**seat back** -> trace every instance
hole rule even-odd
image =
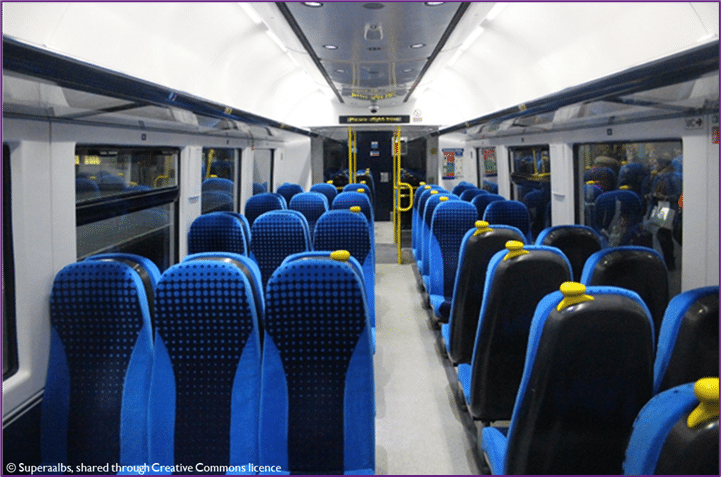
[[[466,190],[474,188],[476,186],[466,181],[461,181],[460,183],[453,187],[451,193],[456,196],[460,197],[461,194]]]
[[[483,220],[489,223],[490,227],[497,224],[512,226],[518,228],[524,235],[529,242],[531,242],[531,218],[527,206],[519,201],[509,200],[490,202],[486,208],[483,216]]]
[[[287,256],[293,254],[312,250],[310,239],[308,225],[304,217],[298,211],[278,210],[265,213],[256,219],[251,228],[251,235],[250,256],[258,265],[261,271],[263,287],[267,284],[269,278]]]
[[[306,257],[287,261],[273,275],[267,285],[266,339],[264,344],[261,407],[260,464],[280,466],[284,472],[311,474],[373,473],[375,464],[374,387],[371,340],[364,289],[358,273],[348,263],[320,257]],[[345,290],[340,296],[329,290]]]
[[[303,189],[300,185],[286,182],[277,188],[276,192],[282,196],[286,202],[286,206],[289,206],[290,202],[294,196],[303,192]]]
[[[635,246],[622,246],[599,251],[589,257],[584,267],[580,282],[587,286],[598,285],[621,287],[636,292],[648,307],[651,313],[655,330],[655,336],[658,337],[663,316],[669,300],[668,281],[668,273],[662,257],[653,249]]]
[[[442,202],[441,197],[447,197],[443,200],[456,201],[461,200],[456,196],[446,192],[439,192],[441,193],[431,195],[425,203],[423,218],[424,226],[422,230],[421,245],[421,276],[429,276],[430,270],[430,247],[431,229],[433,214],[437,206]]]
[[[705,378],[695,382],[691,382],[671,388],[655,396],[644,406],[634,423],[633,430],[626,452],[623,470],[625,475],[719,475],[719,436],[718,403],[719,397],[718,378]],[[704,408],[712,410],[709,413]]]
[[[719,372],[719,287],[713,286],[689,290],[674,297],[669,303],[662,321],[659,335],[655,365],[654,394],[676,386],[710,376],[717,376]]]
[[[495,254],[489,263],[471,362],[471,372],[470,387],[464,389],[471,414],[475,418],[486,422],[510,419],[515,399],[522,377],[531,321],[539,302],[548,294],[558,290],[561,284],[571,280],[571,268],[565,256],[556,248],[541,246],[525,246],[520,242],[511,241],[506,244],[506,249]]]
[[[289,204],[289,209],[298,211],[304,215],[308,223],[311,239],[313,239],[316,222],[325,212],[329,210],[329,204],[325,195],[315,192],[304,192],[295,195],[291,200]]]
[[[232,194],[219,190],[209,190],[207,191],[203,191],[201,195],[201,213],[205,214],[213,212],[228,211],[233,211],[233,198]]]
[[[481,195],[488,194],[488,192],[484,190],[473,187],[474,188],[469,188],[463,191],[459,196],[462,200],[467,202],[471,202],[474,197]]]
[[[370,186],[366,184],[356,183],[351,184],[344,185],[343,192],[358,192],[366,195],[369,199],[372,205],[374,202],[374,198],[372,190]],[[359,192],[362,188],[363,192]]]
[[[261,193],[248,198],[246,203],[244,213],[251,227],[257,217],[268,211],[285,209],[286,207],[281,196],[271,193]]]
[[[50,302],[51,337],[49,362],[41,413],[41,454],[43,463],[78,465],[104,465],[110,462],[126,465],[139,465],[148,461],[146,423],[153,348],[148,300],[142,278],[130,264],[107,257],[69,264],[58,272],[53,284]],[[157,269],[150,262],[149,269],[157,280]],[[140,256],[136,262],[143,262]]]
[[[429,292],[436,315],[443,322],[447,322],[448,320],[458,264],[459,253],[462,240],[468,230],[473,229],[476,219],[476,210],[474,206],[462,200],[447,200],[440,203],[434,210],[430,230],[429,257],[430,287]]]
[[[503,201],[507,199],[497,194],[491,193],[483,194],[474,197],[470,202],[476,207],[478,215],[478,220],[483,220],[484,215],[487,207],[491,202],[498,201]]]
[[[414,258],[417,262],[421,260],[422,238],[427,232],[427,227],[423,218],[426,201],[430,198],[432,189],[437,191],[434,195],[444,191],[440,186],[427,185],[422,188],[419,188],[416,192],[418,197],[414,199],[414,212],[413,217],[415,221],[413,223],[412,237]]]
[[[208,178],[203,181],[201,187],[202,192],[213,191],[220,191],[228,193],[232,196],[235,192],[234,182],[231,180],[223,178]]]
[[[310,192],[317,192],[323,194],[327,198],[329,206],[333,201],[338,192],[334,185],[326,183],[319,183],[311,185]]]
[[[248,245],[246,241],[246,234],[242,221],[235,216],[228,212],[215,212],[198,216],[191,224],[188,234],[188,253],[193,254],[203,252],[227,252],[248,255]]]
[[[342,210],[332,210],[322,216],[316,225],[316,233],[313,244],[313,251],[324,251],[347,250],[353,258],[357,260],[361,266],[367,298],[369,316],[371,327],[375,327],[375,278],[370,236],[366,220],[362,213]]]
[[[252,285],[242,268],[254,267],[249,258],[235,254],[201,254],[190,257],[164,272],[158,285],[156,302],[157,324],[149,409],[149,461],[165,466],[193,462],[216,466],[239,466],[258,461],[258,435],[260,380],[260,348],[258,315]]]
[[[348,210],[354,206],[360,206],[362,212],[365,216],[371,228],[373,225],[374,216],[370,198],[366,193],[362,193],[355,191],[346,191],[338,194],[334,199],[330,209],[335,210],[339,209],[344,210]],[[357,184],[353,184],[353,186],[357,186]]]
[[[466,233],[461,244],[448,327],[444,336],[449,357],[454,364],[469,363],[472,355],[485,284],[488,265],[494,254],[505,249],[505,245],[509,240],[525,241],[524,237],[518,229],[509,226],[499,225],[489,229],[487,222],[476,221],[475,228]]]
[[[531,326],[522,381],[519,388],[508,433],[503,474],[621,474],[624,453],[635,417],[652,394],[654,343],[653,326],[647,307],[635,293],[614,287],[580,287],[576,284],[567,284],[563,289],[570,298],[563,303],[564,293],[555,292],[545,297],[537,307]]]
[[[544,229],[538,236],[535,243],[538,245],[545,245],[559,248],[568,259],[571,264],[573,276],[574,280],[580,280],[584,265],[589,257],[602,249],[601,238],[595,230],[590,227],[581,225],[562,225]]]
[[[607,167],[594,167],[584,172],[583,183],[593,182],[606,192],[614,190],[616,187],[616,175],[613,170]]]
[[[639,196],[635,193],[629,190],[616,190],[608,192],[604,192],[597,197],[594,204],[594,228],[601,234],[602,234],[607,242],[607,246],[613,247],[624,244],[622,240],[626,231],[642,221],[644,209]]]

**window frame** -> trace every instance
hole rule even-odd
[[[15,374],[19,368],[19,362],[17,341],[15,277],[12,220],[11,171],[11,154],[9,145],[3,142],[3,246],[2,269],[3,291],[3,381]]]

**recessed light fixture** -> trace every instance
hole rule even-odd
[[[370,2],[368,3],[364,3],[362,6],[367,9],[372,10],[378,10],[384,8],[384,4],[377,2]]]
[[[303,2],[304,5],[310,7],[316,8],[324,6],[322,2]]]
[[[441,5],[446,2],[424,2],[426,6],[437,6]]]
[[[406,68],[401,71],[404,73],[409,73],[413,71],[413,68]]]
[[[410,45],[410,48],[417,49],[424,48],[422,47],[427,46],[423,43],[418,43]]]
[[[336,69],[335,71],[339,73],[346,73],[346,70],[344,69]]]
[[[323,47],[329,50],[334,50],[338,49],[338,46],[330,44],[327,44],[323,45]]]

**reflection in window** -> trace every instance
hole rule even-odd
[[[254,155],[253,182],[253,195],[265,192],[272,192],[273,190],[272,178],[273,172],[273,150],[267,149],[256,149]]]
[[[11,201],[10,148],[4,143],[3,148],[3,239],[2,272],[3,350],[3,380],[13,375],[18,367],[16,332],[15,295],[15,280],[12,236]]]
[[[549,155],[549,147],[545,145],[509,148],[509,153],[511,176],[511,199],[523,202],[528,208],[531,218],[531,232],[533,237],[537,237],[542,230],[551,225],[550,177],[551,173]]]
[[[680,291],[682,243],[682,183],[683,167],[682,144],[680,140],[667,141],[585,144],[576,146],[576,157],[579,173],[578,183],[582,192],[578,194],[577,213],[581,222],[594,228],[603,236],[607,246],[638,245],[653,248],[662,255],[669,271],[671,297]]]
[[[201,206],[203,214],[216,211],[234,211],[235,181],[236,176],[235,169],[235,151],[232,149],[219,149],[207,148],[203,150],[203,161],[202,204]]]
[[[77,256],[79,260],[100,253],[133,253],[150,259],[163,271],[173,264],[176,256],[176,217],[178,194],[177,178],[179,149],[155,149],[124,147],[115,148],[79,146],[76,151]]]

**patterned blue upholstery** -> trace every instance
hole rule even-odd
[[[477,208],[478,217],[479,221],[483,219],[487,206],[492,202],[496,201],[500,201],[507,200],[502,196],[495,194],[489,193],[487,194],[482,194],[473,198],[470,202]]]
[[[245,466],[258,460],[259,397],[260,391],[260,348],[258,316],[252,286],[241,266],[252,269],[252,262],[246,257],[235,254],[216,256],[202,254],[193,256],[167,270],[159,282],[156,297],[157,325],[149,410],[149,462],[166,466],[193,463],[217,466]]]
[[[228,193],[232,196],[235,192],[235,187],[233,181],[223,178],[207,178],[202,183],[202,192],[211,191],[220,191]]]
[[[469,188],[463,191],[459,196],[462,200],[467,202],[471,202],[474,197],[481,195],[488,194],[488,191],[474,187],[473,188]]]
[[[282,196],[283,196],[286,202],[286,206],[288,206],[291,200],[295,195],[303,192],[303,188],[299,185],[286,182],[280,186],[278,188],[276,192]]]
[[[278,210],[265,213],[256,219],[251,228],[251,234],[250,257],[255,260],[261,270],[262,282],[264,287],[272,274],[287,256],[293,254],[311,250],[311,246],[307,222],[303,216],[297,211]]]
[[[188,253],[193,254],[203,252],[222,251],[246,255],[248,254],[248,246],[246,240],[246,234],[242,221],[228,212],[215,212],[198,216],[193,222],[188,233]]]
[[[634,419],[645,403],[651,398],[654,348],[653,327],[647,308],[635,293],[615,287],[587,287],[585,293],[593,300],[557,309],[563,297],[561,292],[550,293],[539,304],[532,319],[523,373],[507,433],[496,427],[484,427],[480,444],[494,475],[507,474],[619,474]]]
[[[75,181],[76,200],[79,201],[93,199],[100,197],[100,190],[96,182],[89,178],[77,177]]]
[[[618,179],[618,183],[619,187],[624,186],[628,186],[631,190],[639,195],[642,195],[642,187],[644,179],[649,175],[648,167],[641,163],[627,163],[620,168]]]
[[[437,194],[431,195],[425,204],[423,216],[423,221],[425,225],[422,230],[421,243],[421,259],[419,265],[419,270],[423,278],[425,288],[428,292],[430,283],[430,249],[431,229],[433,214],[437,206],[442,202],[440,197],[447,197],[447,200],[454,201],[461,200],[456,196],[446,192]]]
[[[559,248],[569,260],[571,264],[573,276],[573,280],[580,280],[584,265],[588,258],[593,254],[601,250],[602,246],[602,240],[600,236],[593,228],[582,225],[561,225],[547,228],[540,232],[536,240],[536,245],[544,245]]]
[[[233,211],[233,196],[227,192],[216,190],[202,191],[201,198],[201,213],[205,214],[218,211]]]
[[[612,247],[620,245],[627,245],[621,239],[628,229],[642,221],[644,211],[642,203],[637,194],[628,190],[617,190],[601,194],[595,199],[593,227],[604,237],[604,245]]]
[[[550,218],[550,214],[547,214],[551,200],[550,189],[534,189],[526,194],[521,201],[528,209],[531,219],[531,237],[537,237],[542,230],[549,226],[551,222]]]
[[[363,284],[356,271],[346,263],[311,256],[287,261],[274,273],[267,286],[266,339],[263,347],[260,446],[260,465],[280,465],[284,473],[313,474],[373,474],[375,465],[374,393],[373,363],[370,330]]]
[[[503,225],[498,225],[476,234],[479,229],[475,228],[469,230],[463,238],[461,244],[448,323],[442,325],[442,335],[444,339],[449,357],[454,364],[470,363],[473,350],[479,315],[482,302],[488,264],[495,253],[499,251],[505,250],[505,245],[509,240],[526,241],[519,229]]]
[[[362,193],[350,191],[344,192],[337,195],[333,201],[331,208],[332,210],[343,209],[348,210],[353,206],[360,206],[362,211],[369,223],[369,227],[373,226],[374,217],[370,199],[366,193]]]
[[[468,230],[474,228],[477,212],[475,207],[469,203],[462,200],[449,200],[441,203],[436,207],[432,217],[429,247],[429,271],[430,275],[429,288],[430,301],[436,316],[443,322],[447,322],[450,311],[461,243]]]
[[[690,382],[669,389],[653,397],[643,408],[634,422],[633,429],[626,452],[622,470],[625,475],[718,475],[719,471],[718,433],[719,427],[718,417],[690,428],[687,423],[689,415],[700,403],[694,391],[696,383]]]
[[[498,190],[498,185],[499,184],[485,180],[483,182],[482,188],[490,193],[494,194],[498,194],[499,188]]]
[[[281,196],[271,193],[262,193],[250,197],[246,202],[244,214],[248,221],[251,228],[256,218],[266,212],[276,210],[281,210],[287,208]]]
[[[315,225],[321,215],[328,211],[329,207],[329,203],[325,195],[317,192],[304,192],[295,195],[291,200],[288,209],[300,211],[305,217],[308,223],[311,236],[311,240],[314,235]]]
[[[230,215],[234,217],[240,221],[243,231],[245,239],[245,243],[249,246],[250,242],[250,226],[248,221],[246,217],[241,214],[236,212],[224,211],[223,213]]]
[[[334,185],[326,183],[318,183],[311,186],[310,192],[316,192],[321,193],[326,196],[329,204],[332,204],[333,200],[336,196],[338,192]]]
[[[531,231],[531,219],[527,206],[521,202],[513,200],[506,200],[502,201],[496,201],[488,205],[484,213],[483,220],[487,222],[492,226],[496,224],[507,225],[515,227],[522,231],[529,242],[532,242]]]
[[[255,182],[253,182],[253,195],[258,195],[267,192],[267,189],[265,185]]]
[[[719,286],[692,289],[675,296],[668,304],[661,325],[654,368],[654,394],[684,383],[695,381],[704,377],[719,376]]]
[[[319,219],[316,225],[316,233],[313,244],[313,249],[317,251],[325,251],[346,250],[360,263],[363,272],[371,327],[375,328],[375,278],[370,236],[368,232],[367,221],[362,214],[344,210],[334,210],[326,213]]]
[[[42,404],[41,425],[41,447],[42,461],[49,464],[84,465],[104,465],[111,462],[123,465],[139,465],[147,462],[147,410],[153,349],[149,305],[144,285],[140,276],[130,265],[117,260],[93,259],[65,266],[56,276],[50,298],[51,339],[48,371]],[[157,274],[157,268],[151,267],[151,273]]]
[[[421,259],[421,257],[423,230],[427,227],[423,219],[423,215],[426,201],[430,198],[430,191],[435,189],[439,192],[444,191],[442,187],[435,185],[427,185],[422,188],[418,188],[414,199],[412,223],[412,246],[414,258],[418,263]]]
[[[470,189],[475,188],[475,185],[470,183],[466,181],[461,181],[460,183],[453,187],[451,193],[456,196],[460,196],[464,191]]]
[[[668,273],[663,259],[658,252],[649,248],[637,246],[620,246],[599,251],[590,256],[587,260],[581,276],[580,282],[587,286],[594,285],[615,286],[634,291],[639,295],[649,309],[653,320],[656,336],[658,337],[662,320],[669,300]]]
[[[355,184],[348,184],[343,187],[343,192],[358,192],[359,189],[363,189],[365,191],[363,193],[368,197],[372,205],[374,202],[374,198],[372,190],[367,184],[353,183]]]
[[[470,412],[472,416],[485,422],[510,419],[514,401],[522,375],[531,320],[538,304],[546,295],[559,289],[561,284],[571,280],[571,266],[565,256],[557,248],[531,245],[522,247],[525,254],[513,257],[510,245],[506,244],[507,249],[496,253],[489,261],[470,367],[459,367],[459,373]],[[464,375],[470,371],[470,380]]]

